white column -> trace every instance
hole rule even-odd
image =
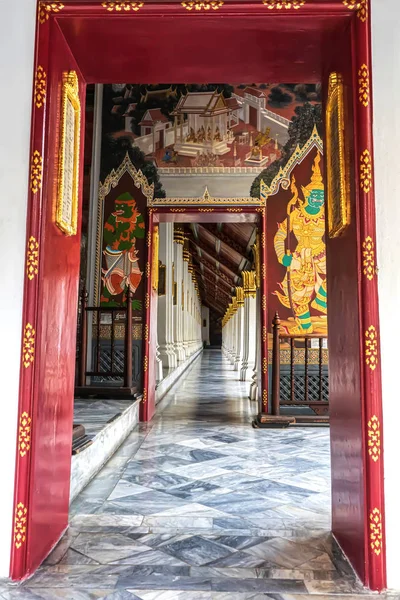
[[[256,339],[255,358],[253,367],[252,378],[249,395],[250,399],[256,401],[258,400],[259,386],[259,380],[261,373],[261,330],[260,307],[260,291],[261,290],[257,289],[256,298]]]
[[[186,358],[183,346],[183,321],[182,298],[183,265],[183,227],[175,224],[174,229],[174,263],[175,267],[174,271],[176,286],[176,299],[173,307],[174,315],[175,345],[175,351],[178,361],[182,361]]]
[[[188,240],[184,239],[183,262],[183,329],[183,348],[186,359],[190,356],[189,345],[190,332],[189,331],[189,283],[190,275],[188,270],[189,260],[190,256],[188,248]]]
[[[243,287],[236,287],[236,297],[237,307],[236,320],[237,324],[235,346],[234,366],[234,370],[238,370],[242,360],[243,339],[244,335],[244,296]]]
[[[173,252],[173,223],[161,223],[159,226],[159,258],[165,266],[165,295],[159,296],[158,303],[158,339],[160,352],[160,356],[164,368],[173,369],[177,366],[176,356],[174,350],[173,304],[172,293],[172,274]]]
[[[244,381],[247,379],[249,363],[252,367],[255,363],[256,341],[256,294],[255,271],[245,271],[242,273],[244,284],[244,323],[243,334],[242,357],[240,368],[240,380]]]

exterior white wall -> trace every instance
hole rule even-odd
[[[203,305],[201,307],[202,330],[202,341],[207,343],[206,344],[206,345],[210,345],[210,327],[209,308]],[[204,325],[204,321],[206,321],[206,327],[202,326]]]
[[[9,576],[10,546],[12,533],[15,460],[14,452],[17,430],[17,417],[21,347],[22,308],[26,238],[26,213],[29,167],[29,156],[33,67],[36,0],[20,0],[12,3],[0,0],[0,69],[3,85],[3,92],[0,96],[0,129],[2,136],[0,147],[0,175],[2,199],[0,203],[0,238],[2,242],[2,271],[3,285],[0,297],[0,315],[2,343],[0,347],[0,363],[2,371],[2,403],[0,425],[0,478],[3,487],[0,496],[0,578]]]
[[[396,105],[396,99],[400,97],[400,0],[372,0],[374,115],[375,172],[377,227],[377,238],[381,339],[381,354],[383,385],[385,493],[388,587],[400,589],[400,576],[398,546],[400,535],[399,492],[399,472],[400,440],[398,428],[400,420],[399,361],[400,322],[398,318],[398,312],[400,304],[400,273],[398,263],[400,252],[400,180],[398,176],[399,167],[400,131],[400,115]]]

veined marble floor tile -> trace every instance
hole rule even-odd
[[[99,474],[80,495],[71,507],[70,529],[41,568],[31,579],[16,587],[5,584],[0,587],[0,600],[304,600],[310,596],[318,600],[369,600],[376,597],[365,593],[330,534],[330,441],[328,428],[301,428],[282,430],[255,430],[250,426],[257,406],[247,399],[249,383],[238,382],[238,375],[218,351],[205,351],[163,399],[152,423],[139,425]],[[93,416],[93,428],[101,418]]]

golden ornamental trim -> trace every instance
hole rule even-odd
[[[361,155],[360,160],[360,181],[361,189],[366,193],[370,193],[372,186],[372,162],[371,155],[368,149],[365,149]]]
[[[242,274],[243,281],[244,297],[256,297],[256,292],[257,288],[256,283],[256,275],[255,271],[243,271]]]
[[[381,439],[380,428],[380,423],[378,417],[374,414],[368,422],[368,452],[373,461],[376,462],[379,460],[381,451],[381,444],[380,437]]]
[[[34,236],[30,236],[27,246],[26,271],[27,277],[31,281],[38,275],[39,259],[39,244]]]
[[[262,399],[262,403],[264,407],[267,407],[268,405],[268,395],[267,390],[263,390]]]
[[[203,212],[205,213],[210,212],[214,212],[214,208],[198,208],[198,212]]]
[[[39,109],[43,107],[46,101],[47,76],[43,68],[39,65],[36,70],[34,86],[34,98],[35,106]]]
[[[150,305],[150,298],[149,293],[146,293],[145,298],[145,308],[148,309]]]
[[[279,10],[284,9],[292,9],[297,10],[303,6],[306,2],[306,0],[263,0],[263,4],[270,9],[275,9]]]
[[[374,508],[371,512],[369,516],[369,530],[370,546],[373,552],[378,556],[379,556],[382,550],[383,541],[383,536],[382,517],[381,512],[378,508]]]
[[[36,333],[35,330],[29,322],[25,327],[23,341],[23,345],[22,358],[24,367],[27,368],[31,366],[34,361],[35,353],[35,337]]]
[[[43,158],[38,150],[34,150],[31,161],[30,178],[30,188],[33,194],[37,194],[42,187],[43,162]]]
[[[63,3],[57,2],[50,2],[40,1],[38,7],[38,19],[40,24],[44,24],[48,20],[50,15],[52,12],[57,13],[61,11],[64,7]]]
[[[24,504],[20,502],[17,505],[15,509],[14,526],[14,543],[16,548],[19,550],[26,541],[27,523],[27,509]]]
[[[137,2],[117,0],[115,1],[111,1],[103,2],[102,5],[108,12],[113,12],[114,10],[117,12],[125,11],[127,12],[132,10],[136,12],[142,8],[144,4],[143,2]]]
[[[239,213],[240,213],[244,210],[240,207],[228,207],[227,210],[228,212]]]
[[[375,370],[378,364],[378,341],[376,329],[372,324],[365,333],[365,345],[366,365],[373,371]]]
[[[265,311],[267,308],[267,301],[265,293],[262,297],[262,309]]]
[[[147,247],[150,247],[151,243],[151,233],[150,228],[147,233],[146,240],[147,238]]]
[[[263,374],[266,374],[268,369],[268,361],[266,357],[264,357],[262,363],[262,370]]]
[[[147,341],[148,341],[149,337],[149,327],[147,323],[144,328],[144,340]]]
[[[368,235],[362,245],[363,253],[363,272],[367,279],[371,281],[375,276],[377,271],[375,259],[375,252],[374,243],[371,237]]]
[[[223,6],[224,2],[220,0],[221,1],[215,0],[191,0],[187,2],[181,2],[182,7],[189,11],[193,10],[193,9],[198,11],[205,10],[217,10]]]
[[[363,22],[366,22],[368,15],[368,5],[367,0],[343,0],[343,5],[351,10],[355,10],[358,18]]]
[[[230,206],[249,206],[258,207],[266,205],[264,201],[265,200],[251,197],[240,197],[236,198],[228,197],[215,197],[211,196],[206,186],[203,196],[199,197],[183,198],[181,197],[155,198],[148,200],[148,206],[155,207],[169,208],[170,212],[184,212],[184,207],[191,207],[191,208],[212,206],[216,207],[221,206],[225,207]]]
[[[151,269],[150,264],[150,262],[147,262],[145,268],[145,274],[146,278],[149,278]]]
[[[143,391],[143,395],[142,402],[144,404],[146,404],[147,400],[147,391],[146,387]]]
[[[266,232],[262,231],[260,237],[261,245],[263,249],[265,246],[265,233]]]
[[[262,279],[266,279],[266,266],[264,262],[261,267],[261,273]]]
[[[262,328],[262,341],[265,342],[267,341],[267,327],[264,325]]]
[[[147,372],[148,368],[148,358],[147,354],[144,358],[143,364],[143,368],[144,372]]]
[[[242,287],[236,287],[236,296],[237,304],[240,308],[240,306],[244,306],[244,288]]]
[[[18,445],[19,453],[22,458],[28,453],[30,449],[31,437],[31,418],[27,412],[23,412],[20,418],[19,427]]]
[[[370,100],[370,80],[369,69],[367,65],[363,64],[358,72],[358,81],[359,87],[358,91],[360,104],[361,103],[364,107],[368,107]]]
[[[186,211],[186,209],[184,208],[170,208],[170,212],[181,213],[187,212]]]

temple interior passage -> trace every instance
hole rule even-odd
[[[140,424],[101,471],[71,505],[70,529],[34,577],[14,589],[9,586],[0,587],[1,599],[146,600],[231,600],[298,600],[315,595],[321,600],[329,598],[376,598],[365,592],[330,534],[330,462],[329,429],[318,427],[295,427],[287,429],[254,429],[250,426],[254,411],[248,397],[248,387],[219,349],[203,351],[159,405],[158,413],[152,422]]]

